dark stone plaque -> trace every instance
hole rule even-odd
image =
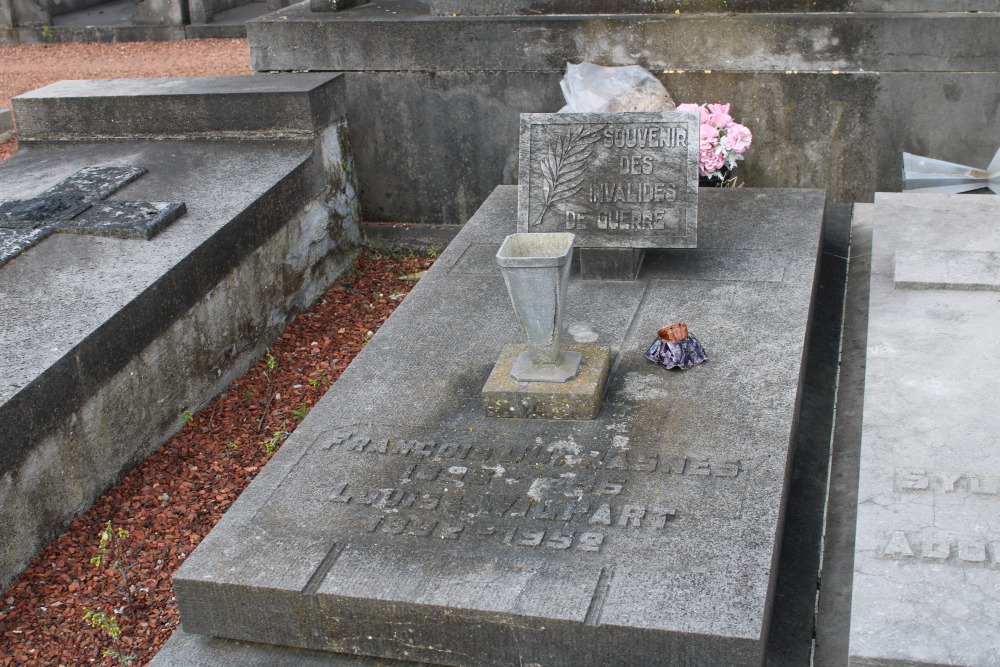
[[[650,113],[554,114],[521,114],[518,214],[518,231],[525,232],[571,231],[576,235],[577,248],[672,248],[697,246],[698,156],[699,120],[695,115],[675,112]]]
[[[0,266],[55,232],[66,232],[131,239],[150,239],[186,212],[184,202],[152,202],[104,201],[108,196],[146,173],[146,168],[127,166],[96,166],[82,169],[63,181],[35,197],[25,200],[0,200]]]

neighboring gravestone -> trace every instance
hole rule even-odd
[[[53,233],[60,231],[132,239],[150,239],[187,212],[184,202],[158,202],[104,201],[108,196],[146,173],[144,168],[125,166],[96,166],[83,169],[33,198],[22,200],[0,199],[0,266]]]
[[[697,247],[697,224],[699,121],[697,115],[678,112],[647,113],[521,114],[519,170],[518,232],[568,231],[575,234],[583,279],[635,279],[647,248]]]
[[[176,574],[173,581],[185,631],[257,642],[455,665],[763,664],[774,594],[778,548],[824,205],[822,190],[714,190],[702,199],[702,242],[695,253],[683,249],[652,251],[638,281],[570,281],[564,316],[569,336],[577,344],[598,344],[617,351],[602,409],[593,420],[496,419],[484,414],[479,391],[503,348],[517,340],[516,323],[495,257],[502,240],[516,228],[516,189],[507,185],[494,192],[418,285]],[[711,354],[711,361],[688,371],[667,371],[643,357],[660,326],[682,318]]]
[[[997,379],[1000,375],[1000,312],[996,293],[1000,288],[1000,199],[952,195],[882,194],[876,195],[865,393],[850,638],[850,665],[1000,665],[1000,459],[996,444],[1000,421],[996,407]]]
[[[0,345],[9,354],[0,388],[0,590],[4,589],[44,546],[108,488],[180,428],[183,410],[197,410],[246,369],[297,313],[320,296],[351,261],[359,235],[352,156],[347,143],[343,76],[313,73],[272,77],[206,77],[62,82],[13,98],[22,150],[0,165],[1,226],[0,237],[40,231],[34,225],[87,226],[87,236],[58,232],[0,267]],[[151,241],[125,240],[121,236],[144,238],[157,229],[159,213],[190,211]],[[164,207],[146,203],[185,200]]]

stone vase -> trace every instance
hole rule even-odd
[[[511,374],[518,381],[537,381],[564,382],[575,376],[580,362],[579,354],[559,351],[562,321],[570,270],[574,235],[570,233],[516,233],[506,237],[496,256],[504,278],[519,324],[527,342],[528,350],[514,362]]]

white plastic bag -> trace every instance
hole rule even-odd
[[[667,90],[651,73],[637,65],[618,67],[604,67],[585,62],[578,65],[567,63],[567,71],[560,84],[567,104],[558,112],[562,113],[656,111],[672,111],[676,106]]]

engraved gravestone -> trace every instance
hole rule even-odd
[[[499,187],[397,310],[173,578],[185,631],[282,645],[453,665],[528,665],[763,664],[774,591],[777,550],[824,203],[823,191],[719,191],[704,197],[705,242],[688,261],[675,261],[683,250],[660,251],[635,281],[585,281],[570,277],[564,320],[575,343],[602,345],[617,351],[606,394],[594,419],[498,419],[484,412],[479,393],[501,350],[515,341],[517,325],[495,256],[504,238],[516,229],[516,188]],[[644,351],[665,321],[691,321],[713,360],[688,372],[669,372],[645,359]]]
[[[683,112],[650,113],[521,114],[519,170],[518,232],[574,232],[578,248],[689,248],[697,246],[699,120],[696,115]]]
[[[1000,369],[1000,340],[995,333],[1000,322],[996,291],[1000,290],[1000,200],[987,196],[876,194],[867,354],[850,635],[850,665],[1000,665],[1000,462],[995,445],[1000,422],[996,408],[996,387]]]

